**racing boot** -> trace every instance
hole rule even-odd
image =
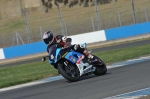
[[[87,52],[89,51],[85,50],[83,51],[85,52],[83,52],[86,57],[87,55],[88,61],[90,64],[97,62],[98,62],[98,60],[94,58],[94,56]]]

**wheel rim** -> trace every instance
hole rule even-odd
[[[79,76],[78,75],[76,68],[73,66],[65,66],[65,68],[63,68],[63,71],[69,76],[74,78]]]

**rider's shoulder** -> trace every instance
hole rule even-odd
[[[60,39],[65,36],[62,35],[57,35],[56,38],[60,38]]]

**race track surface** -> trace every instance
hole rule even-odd
[[[0,92],[0,98],[3,99],[100,99],[110,97],[116,95],[125,93],[141,89],[150,87],[150,73],[149,75],[150,68],[149,66],[150,62],[148,61],[140,63],[131,65],[109,69],[107,75],[101,76],[93,76],[82,78],[80,81],[72,83],[65,80],[66,79],[50,82],[46,82],[48,83],[33,86],[29,87],[21,88],[13,90],[2,92]]]
[[[26,87],[21,88],[2,92],[0,92],[0,99],[100,99],[109,97],[125,93],[150,87],[150,73],[149,75],[150,67],[150,61],[146,61],[126,66],[109,69],[108,70],[107,74],[103,76],[94,76],[94,75],[82,78],[80,81],[71,83],[64,79],[56,81],[48,82],[43,84]],[[102,48],[98,48],[93,50],[95,52],[99,51],[110,50],[119,48],[123,48],[133,46],[137,46],[146,44],[150,44],[150,40],[143,40],[145,41],[141,41],[112,46]],[[31,62],[40,61],[40,58],[37,58],[37,59],[20,62],[15,63],[11,64],[1,65],[0,67],[13,66],[17,65],[18,64],[22,64],[26,62]]]

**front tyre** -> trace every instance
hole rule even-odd
[[[74,64],[69,63],[68,65],[67,63],[67,66],[63,64],[58,64],[58,68],[57,66],[59,72],[63,77],[69,81],[74,82],[79,80],[80,76],[79,70],[78,70],[77,66],[72,65]]]
[[[94,73],[94,74],[98,76],[105,75],[107,72],[107,68],[105,64],[101,59],[96,56],[94,56],[99,62],[99,63],[92,66],[96,67],[96,69]]]

